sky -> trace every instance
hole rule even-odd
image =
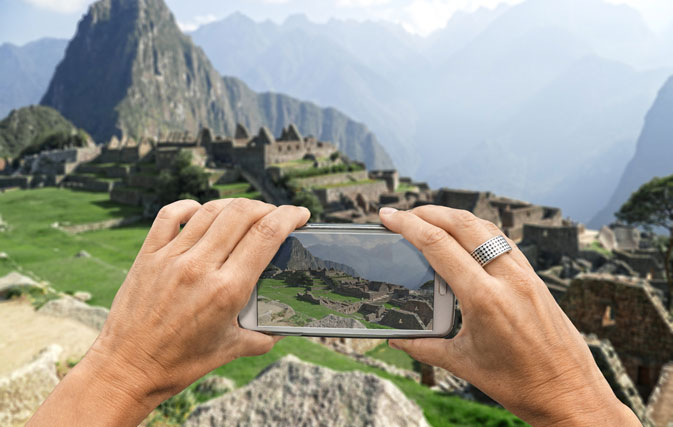
[[[223,18],[236,11],[240,11],[258,21],[270,19],[280,23],[290,14],[305,13],[312,21],[323,22],[329,19],[385,20],[401,24],[406,30],[419,35],[425,35],[444,26],[456,11],[472,11],[480,7],[494,8],[500,4],[515,4],[523,0],[189,0],[166,0],[183,30],[190,31],[201,25]],[[76,30],[76,25],[92,0],[0,0],[0,43],[9,42],[20,45],[42,37],[71,38]],[[625,3],[637,9],[655,31],[662,31],[673,26],[673,0],[605,0],[614,3]]]

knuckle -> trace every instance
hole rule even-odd
[[[282,229],[282,225],[278,219],[270,216],[266,216],[256,223],[253,229],[259,236],[266,240],[272,240],[280,234],[280,230]]]
[[[420,240],[423,247],[428,248],[436,247],[446,241],[448,234],[443,230],[435,226],[431,226],[423,229],[421,233]]]
[[[206,270],[206,266],[204,265],[203,261],[198,258],[192,256],[182,255],[177,263],[178,268],[180,276],[186,281],[189,282],[195,281],[203,276]]]
[[[206,213],[210,215],[216,215],[221,211],[222,207],[222,201],[220,200],[214,200],[206,203],[202,205],[201,209]]]
[[[466,210],[458,209],[453,212],[453,213],[457,221],[461,223],[462,226],[474,226],[481,220],[475,216],[472,212]]]
[[[490,232],[494,234],[500,234],[502,233],[499,227],[498,227],[493,223],[491,221],[485,220],[480,220],[482,225]]]

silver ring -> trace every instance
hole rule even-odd
[[[512,248],[504,237],[500,235],[488,240],[476,248],[470,255],[483,267],[501,255],[512,251]]]

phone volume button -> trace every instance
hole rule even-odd
[[[447,291],[447,285],[445,281],[444,280],[440,280],[439,285],[439,294],[442,295],[446,295]]]

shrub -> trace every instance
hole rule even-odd
[[[305,190],[301,190],[295,194],[292,203],[297,206],[302,206],[308,208],[311,213],[311,220],[316,221],[320,220],[323,212],[323,207],[319,200],[312,192]]]
[[[158,181],[158,193],[161,205],[164,205],[182,199],[192,199],[203,203],[218,197],[218,191],[211,188],[208,179],[208,175],[201,167],[192,164],[192,154],[188,151],[182,151],[176,156],[169,170],[164,170],[159,174]]]

